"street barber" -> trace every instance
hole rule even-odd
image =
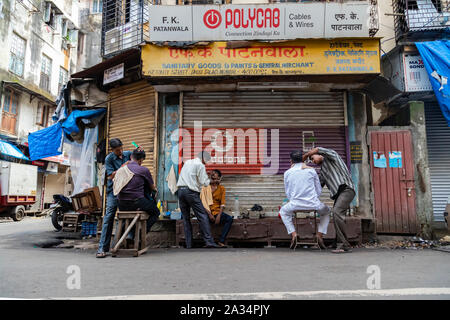
[[[207,186],[210,184],[210,180],[206,172],[205,164],[211,159],[210,153],[202,151],[198,154],[196,158],[186,161],[183,166],[177,183],[179,204],[182,214],[187,249],[192,248],[192,226],[190,220],[190,210],[193,209],[194,213],[198,220],[199,225],[205,244],[205,248],[220,248],[220,246],[215,243],[211,233],[208,215],[200,199],[200,193],[203,186]]]
[[[328,224],[330,219],[329,215],[330,211],[329,207],[322,203],[319,199],[322,189],[317,172],[312,168],[305,165],[302,161],[302,155],[300,151],[293,151],[290,155],[291,168],[284,173],[285,192],[289,202],[281,208],[280,213],[283,222],[292,238],[291,245],[291,249],[295,248],[297,244],[297,234],[292,219],[294,212],[301,210],[317,210],[320,217],[317,239],[319,245],[322,249],[326,248],[323,242],[322,236],[327,233]]]
[[[321,181],[327,186],[330,191],[332,200],[334,200],[334,205],[332,209],[334,223],[336,234],[337,248],[331,252],[336,253],[340,253],[351,252],[346,232],[346,226],[345,217],[348,209],[355,196],[354,186],[347,166],[337,152],[331,149],[318,147],[311,150],[303,155],[303,161],[309,158],[314,163],[321,166],[320,177],[321,175]]]
[[[102,232],[96,257],[99,258],[104,258],[109,251],[114,220],[118,204],[117,198],[113,193],[113,179],[115,176],[117,170],[130,161],[131,151],[123,151],[123,145],[120,139],[114,138],[109,141],[109,145],[112,151],[105,159],[105,166],[107,181],[107,186],[106,193],[107,191],[106,211],[103,220]]]

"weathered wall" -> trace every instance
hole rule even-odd
[[[430,239],[432,235],[433,212],[430,176],[428,161],[428,151],[426,133],[425,120],[424,103],[421,101],[409,101],[410,117],[410,124],[412,135],[414,153],[415,173],[416,208],[419,225],[423,236]]]
[[[370,197],[370,168],[368,155],[367,132],[366,95],[356,92],[349,92],[347,100],[348,132],[350,142],[357,141],[361,143],[362,159],[362,163],[351,163],[351,170],[352,178],[355,183],[355,188],[356,196],[353,204],[356,208],[356,214],[362,218],[370,219],[373,217],[372,212],[372,207]]]
[[[376,35],[376,36],[381,38],[381,44],[382,54],[387,53],[394,48],[396,44],[395,40],[394,21],[394,16],[385,14],[392,14],[393,12],[392,0],[378,0],[379,12],[379,30]]]
[[[80,10],[80,24],[81,28],[80,30],[85,36],[83,44],[84,48],[82,52],[78,52],[78,60],[77,71],[83,70],[99,63],[102,61],[101,52],[101,40],[102,18],[102,13],[91,13],[91,2],[87,0],[84,4],[85,7]]]
[[[72,71],[70,67],[76,65],[76,47],[71,49],[70,60],[68,64],[62,49],[61,25],[59,23],[54,31],[43,20],[44,5],[45,1],[35,1],[41,12],[32,13],[18,1],[0,0],[3,19],[0,19],[0,37],[2,44],[0,51],[0,80],[20,82],[24,86],[33,91],[41,94],[54,101],[58,93],[60,66],[68,70],[70,75]],[[30,94],[20,92],[16,136],[19,141],[26,142],[28,133],[41,129],[35,123],[39,98],[31,99]],[[26,44],[23,76],[18,76],[9,71],[11,40],[14,32],[25,40]],[[43,53],[52,59],[50,90],[47,92],[39,88],[41,65]],[[67,13],[66,18],[73,20],[78,24],[78,7],[71,1],[55,1],[58,7]]]

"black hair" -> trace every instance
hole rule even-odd
[[[146,156],[145,151],[141,149],[138,148],[136,149],[132,152],[132,158],[137,161],[142,160],[144,160]]]
[[[203,152],[199,152],[197,155],[198,158],[206,163],[207,162],[211,159],[211,157],[210,153],[209,153],[205,151],[201,151]]]
[[[221,171],[217,169],[214,169],[211,171],[217,173],[219,177],[222,177],[222,175]]]
[[[109,145],[111,149],[116,149],[114,148],[121,147],[123,145],[120,139],[116,138],[114,138],[109,141]]]
[[[290,153],[290,158],[293,163],[298,163],[302,162],[302,153],[300,151],[296,150]]]

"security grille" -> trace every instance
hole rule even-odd
[[[394,20],[396,39],[401,40],[411,38],[415,36],[426,36],[425,32],[434,32],[443,30],[450,26],[450,0],[393,0]]]
[[[148,40],[148,9],[152,2],[148,0],[105,0],[103,1],[102,48],[102,57],[107,58],[116,55],[128,49],[136,47]]]

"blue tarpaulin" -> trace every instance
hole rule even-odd
[[[5,141],[1,140],[0,141],[0,153],[7,156],[13,157],[18,159],[27,160],[31,160],[23,154],[17,147]]]
[[[32,161],[37,160],[48,157],[62,154],[63,131],[60,123],[59,122],[49,127],[29,134],[28,138],[30,157]]]
[[[86,119],[88,120],[96,118],[102,115],[106,112],[106,109],[103,108],[99,109],[82,111],[78,110],[74,110],[65,120],[57,123],[49,127],[29,134],[28,141],[29,143],[30,157],[32,161],[48,157],[62,154],[63,135],[63,131],[67,134],[76,133],[80,132],[77,122],[78,119]]]
[[[74,110],[67,118],[62,124],[62,128],[63,128],[65,133],[70,134],[73,132],[78,133],[80,129],[78,127],[77,123],[77,119],[81,118],[84,119],[92,119],[98,117],[107,111],[103,108],[100,109],[92,110],[79,111],[81,110]]]
[[[450,126],[450,89],[448,83],[448,79],[450,76],[450,41],[446,40],[438,40],[440,41],[420,42],[415,43],[419,51],[422,58],[434,91],[442,112],[447,122],[448,126]]]

